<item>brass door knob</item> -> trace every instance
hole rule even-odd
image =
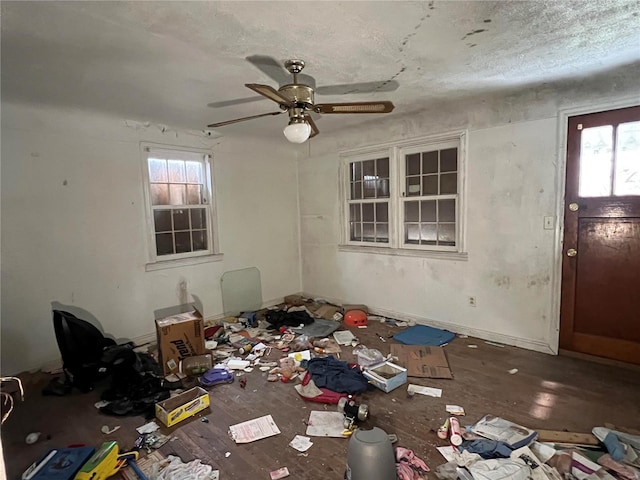
[[[575,203],[570,203],[568,207],[570,211],[574,212],[579,210],[579,204]]]
[[[577,254],[577,250],[572,248],[571,248],[567,250],[566,255],[569,257],[575,257]]]

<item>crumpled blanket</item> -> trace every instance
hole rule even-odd
[[[421,480],[425,478],[422,474],[431,471],[427,465],[423,460],[416,456],[412,450],[401,447],[396,447],[397,473],[400,480]]]

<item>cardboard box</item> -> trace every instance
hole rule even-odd
[[[398,358],[397,363],[407,368],[407,375],[411,377],[452,379],[453,377],[446,356],[445,351],[442,347],[422,346],[415,346],[396,344],[391,344],[390,349],[391,355]]]
[[[209,407],[210,403],[209,393],[201,387],[195,387],[155,405],[156,418],[168,427],[170,427],[180,422]]]
[[[204,337],[204,322],[201,314],[196,308],[194,311],[171,316],[161,319],[156,320],[157,339],[159,352],[159,360],[165,376],[179,371],[179,367],[180,361],[190,356],[201,355],[208,353],[205,348]]]
[[[407,369],[388,361],[382,363],[366,368],[363,372],[363,374],[373,385],[387,393],[399,387],[407,382]]]

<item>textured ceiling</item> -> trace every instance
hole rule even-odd
[[[402,115],[433,102],[495,92],[629,68],[640,63],[640,3],[636,0],[544,0],[532,1],[328,2],[2,2],[2,99],[103,111],[128,119],[154,122],[181,128],[202,129],[209,123],[277,110],[271,101],[264,99],[213,109],[209,104],[256,96],[243,83],[264,83],[277,87],[277,83],[244,59],[251,55],[268,55],[280,61],[299,57],[308,63],[304,73],[314,77],[318,86],[377,81],[383,91],[398,82],[395,90],[316,97],[316,102],[390,99],[397,105],[392,115]],[[284,127],[285,117],[267,117],[218,129],[220,133],[272,134]],[[325,132],[366,120],[361,116],[333,115],[318,120],[320,131]]]

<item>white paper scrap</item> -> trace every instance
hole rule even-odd
[[[306,432],[306,435],[313,436],[340,438],[347,438],[342,434],[345,430],[344,423],[344,416],[342,413],[335,411],[311,411]]]
[[[450,446],[444,446],[436,447],[437,449],[441,454],[447,461],[448,462],[454,461],[454,453],[455,451],[453,446],[449,445]]]
[[[235,359],[229,359],[229,360],[226,365],[227,368],[233,370],[243,370],[248,367],[249,367],[250,363],[251,362],[243,360]]]
[[[413,394],[417,393],[423,395],[439,398],[441,397],[442,391],[441,389],[423,386],[413,384],[409,384],[407,391],[409,394]]]
[[[307,451],[313,444],[310,438],[305,436],[300,435],[296,435],[293,440],[288,445],[301,452]]]
[[[448,405],[450,404],[446,405],[446,411],[451,414],[453,415],[457,415],[464,416],[465,414],[464,408],[458,405]]]
[[[277,470],[273,471],[270,472],[270,479],[273,480],[279,480],[288,477],[290,474],[287,467],[282,467]]]
[[[340,330],[342,331],[337,331],[333,333],[333,336],[336,341],[339,345],[350,345],[352,341],[356,338],[352,333],[351,331],[347,330]]]
[[[518,373],[518,369],[516,368],[509,370],[508,373],[513,375],[514,374]]]
[[[276,435],[281,433],[274,421],[271,415],[268,415],[234,425],[229,427],[229,432],[233,440],[239,444],[248,443],[265,438]]]
[[[136,428],[139,434],[143,434],[150,433],[157,431],[160,427],[155,421],[151,421],[151,422]]]

